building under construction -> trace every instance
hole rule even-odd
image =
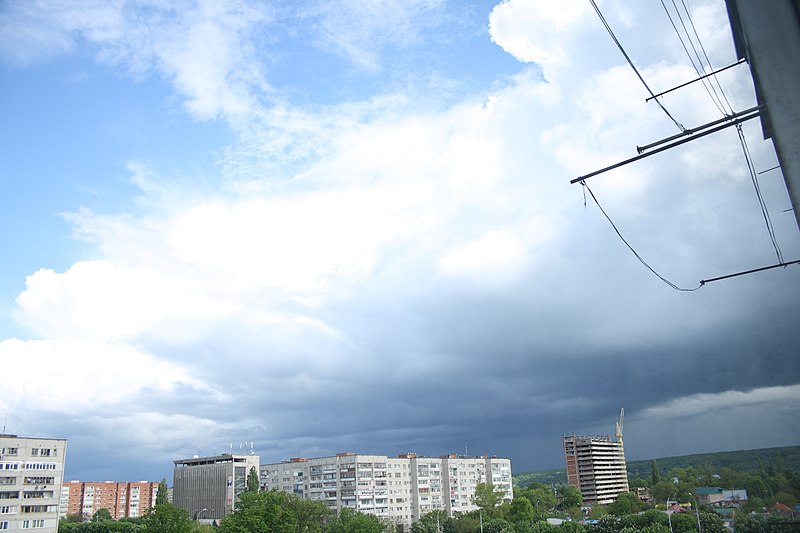
[[[580,489],[585,505],[605,505],[614,502],[619,494],[629,490],[622,432],[624,411],[621,411],[619,420],[616,425],[616,438],[612,440],[611,436],[592,435],[586,436],[564,435],[563,440],[568,484]]]

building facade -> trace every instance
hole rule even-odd
[[[58,513],[64,469],[67,441],[63,439],[35,438],[4,434],[0,434],[0,530],[5,531],[35,530],[41,533],[56,533],[58,528]]]
[[[622,432],[624,411],[621,411],[620,418],[616,425],[616,440],[610,436],[592,435],[588,436],[566,435],[562,436],[568,484],[579,489],[586,505],[606,505],[614,502],[619,494],[629,490]]]
[[[89,520],[99,509],[107,509],[114,519],[129,517],[133,518],[145,515],[155,504],[159,483],[146,481],[132,482],[91,482],[69,481],[62,485],[59,517],[81,514],[84,520]]]
[[[436,458],[419,457],[415,454],[403,454],[397,457],[348,453],[342,453],[332,457],[310,458],[296,458],[280,463],[261,465],[260,476],[262,488],[266,490],[275,489],[295,494],[303,498],[320,501],[336,512],[348,508],[376,516],[387,522],[409,526],[423,515],[435,510],[442,510],[450,516],[475,510],[474,498],[477,484],[490,482],[501,493],[503,501],[509,501],[513,498],[510,460],[491,457],[467,457],[451,455]]]
[[[192,518],[206,523],[220,519],[234,511],[236,500],[240,494],[246,490],[246,480],[251,468],[259,473],[259,457],[255,455],[239,455],[223,454],[219,456],[187,459],[174,461],[175,465],[173,483],[173,505],[189,512]]]

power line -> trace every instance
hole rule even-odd
[[[581,184],[589,193],[591,197],[601,212],[612,226],[617,235],[638,260],[652,273],[663,282],[676,291],[687,292],[693,292],[701,288],[704,284],[700,283],[696,288],[684,288],[677,285],[664,277],[660,274],[644,260],[641,256],[623,236],[613,221],[600,204],[595,195],[588,185],[582,181]]]
[[[759,185],[756,173],[745,137],[740,123],[736,127],[752,183],[754,187],[761,211],[767,228],[768,234],[776,253],[779,263],[783,263],[784,259],[780,248],[777,242],[770,216]]]
[[[619,41],[594,0],[590,0],[593,7],[607,31],[618,48],[643,85],[652,97],[654,94],[628,55]],[[662,103],[656,99],[656,102],[664,112],[674,123],[678,127],[680,131],[685,131],[685,127],[675,119]]]
[[[675,31],[677,36],[693,67],[699,76],[707,93],[724,118],[728,118],[735,113],[716,75],[711,76],[707,83],[700,70],[705,71],[705,66],[701,57],[688,30],[675,0],[671,0],[677,16],[697,60],[697,64],[688,49],[664,1],[660,0],[661,4]],[[758,201],[770,240],[780,263],[784,263],[782,252],[777,242],[773,225],[759,185],[757,175],[741,124],[736,125],[739,142]],[[713,72],[714,69],[692,19],[691,14],[684,0],[680,0],[692,31],[709,69]],[[719,88],[719,94],[714,86],[714,80]]]
[[[702,51],[710,70],[713,72],[714,68],[703,45],[699,35],[693,22],[693,20],[686,4],[685,0],[681,0],[685,12],[701,50]],[[727,107],[732,113],[733,107],[730,103],[723,89],[719,80],[716,76],[713,76],[713,81],[716,81],[722,95],[725,100]]]
[[[699,65],[695,63],[695,59],[690,52],[664,0],[659,0],[691,64],[697,75],[702,77],[704,70],[702,62],[680,14],[674,0],[672,0],[673,7],[675,7],[676,13],[694,53]],[[727,114],[723,108],[718,94],[717,96],[715,90],[713,95],[705,78],[701,78],[703,86],[714,104],[724,117]],[[713,90],[713,85],[710,86]]]

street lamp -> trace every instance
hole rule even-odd
[[[673,533],[673,529],[671,521],[671,516],[672,512],[669,510],[671,498],[668,498],[666,503],[667,507],[666,512],[668,516],[669,528],[671,533]],[[674,494],[673,493],[672,499],[674,499],[676,495]]]
[[[702,533],[700,520],[699,513],[699,503],[696,497],[691,493],[689,493],[689,497],[690,495],[694,500],[696,504],[696,509],[695,507],[698,529],[698,533]]]

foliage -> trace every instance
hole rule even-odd
[[[511,503],[508,518],[511,522],[518,523],[522,522],[525,523],[530,523],[534,520],[535,513],[533,505],[529,499],[524,497],[515,497]]]
[[[254,466],[252,466],[249,471],[247,476],[246,483],[246,490],[249,492],[258,492],[260,485],[259,476]]]
[[[656,458],[661,472],[668,472],[673,469],[692,467],[699,469],[706,466],[718,471],[728,468],[744,473],[760,472],[772,464],[774,469],[783,467],[800,472],[800,446],[789,446],[751,450],[735,451]],[[566,484],[566,470],[561,468],[542,471],[520,473],[514,476],[513,480],[515,487],[527,487],[535,483],[540,483],[548,486]],[[650,479],[653,459],[626,462],[630,479],[641,478]],[[716,485],[716,483],[703,481],[700,486]],[[748,488],[738,484],[737,488]]]
[[[332,533],[380,533],[384,530],[384,526],[377,517],[361,513],[349,508],[344,508],[334,520],[332,520],[326,531]],[[301,527],[298,531],[307,531]]]
[[[563,485],[558,488],[558,509],[564,510],[575,507],[579,507],[583,504],[583,499],[579,489],[569,485]]]
[[[492,516],[495,512],[496,507],[502,502],[503,492],[499,487],[495,487],[490,483],[478,483],[476,486],[473,498],[474,503],[481,509],[485,516]]]
[[[166,479],[163,477],[158,486],[156,497],[156,505],[169,503],[168,494],[168,489]]]
[[[786,467],[796,471],[800,470],[800,446],[789,446],[763,449],[697,454],[673,457],[657,458],[658,463],[662,472],[668,472],[673,469],[692,467],[697,468],[703,465],[709,465],[718,471],[727,468],[735,469],[741,472],[758,472],[771,463],[777,465],[781,463]],[[629,477],[648,477],[651,472],[652,460],[643,460],[627,462]]]
[[[321,532],[330,514],[326,507],[322,503],[309,500],[304,500],[294,495],[276,490],[257,492],[246,492],[241,494],[238,500],[235,512],[221,520],[218,530],[221,533],[292,533],[296,531]]]
[[[110,511],[106,508],[102,508],[97,510],[94,514],[92,518],[92,522],[98,522],[112,520],[113,518]]]
[[[521,497],[527,498],[533,506],[534,512],[534,521],[544,520],[555,508],[557,503],[556,496],[551,488],[543,484],[535,483],[527,488],[514,487],[514,498]]]
[[[624,492],[619,494],[616,500],[611,504],[607,508],[608,513],[619,516],[630,515],[639,512],[642,506],[641,500],[630,492]]]
[[[440,510],[436,510],[425,514],[413,524],[411,529],[412,533],[435,533],[441,530],[452,530],[453,526],[452,523],[454,520],[448,517],[446,512]]]
[[[483,533],[514,533],[515,530],[512,524],[506,520],[499,518],[491,518],[487,520],[484,520],[483,527]]]
[[[191,533],[194,523],[191,519],[188,512],[171,504],[167,503],[165,504],[157,504],[153,510],[146,519],[146,527],[145,531],[155,533]]]
[[[736,533],[785,533],[800,531],[800,519],[787,519],[776,517],[771,517],[763,518],[748,516],[743,516],[736,519],[734,523]]]
[[[659,468],[655,459],[652,462],[651,469],[650,482],[652,486],[656,485],[661,479],[661,473]]]
[[[109,520],[97,522],[70,522],[63,519],[59,521],[58,530],[59,533],[144,533],[156,530],[150,530],[143,524],[130,522]]]

